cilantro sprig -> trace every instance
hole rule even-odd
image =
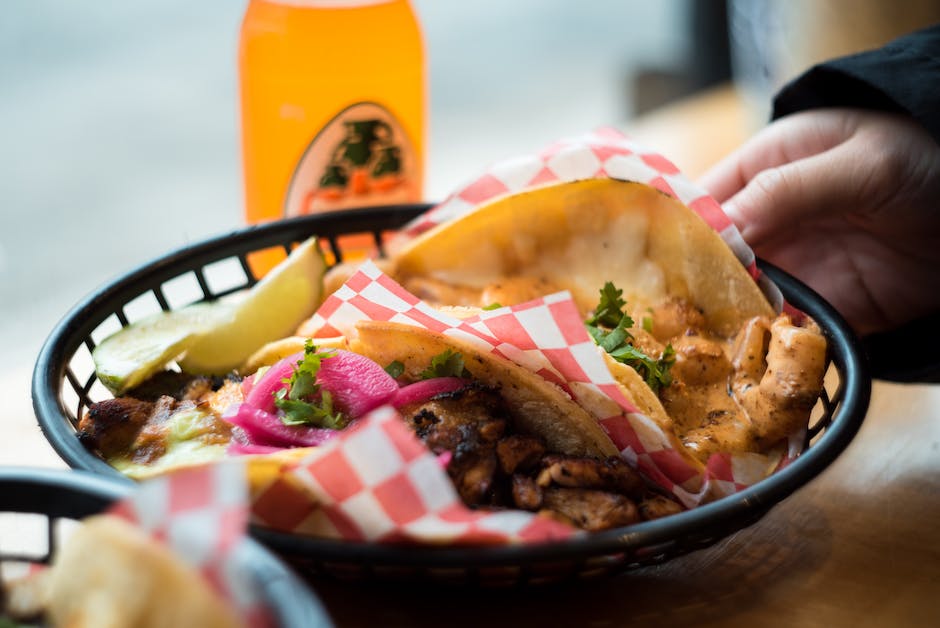
[[[672,383],[670,369],[675,361],[675,351],[671,345],[667,345],[659,359],[651,358],[633,344],[635,338],[629,330],[634,326],[634,321],[623,309],[627,303],[622,299],[622,290],[617,288],[608,280],[600,291],[599,304],[585,322],[586,328],[596,343],[616,360],[636,370],[655,394]],[[642,326],[649,331],[645,318]]]
[[[331,394],[316,383],[316,375],[320,368],[322,359],[331,357],[336,352],[329,350],[319,352],[310,340],[306,340],[304,348],[304,357],[298,361],[290,378],[286,378],[282,381],[287,386],[274,393],[276,407],[282,411],[281,420],[285,425],[293,426],[308,425],[338,430],[345,428],[349,421],[341,414],[334,409]]]
[[[428,368],[424,369],[419,375],[420,379],[425,380],[440,377],[461,377],[466,378],[471,376],[465,367],[463,356],[460,352],[455,352],[448,348],[441,353],[433,357]]]

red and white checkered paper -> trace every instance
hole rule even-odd
[[[244,460],[235,459],[215,464],[199,466],[156,477],[139,484],[132,494],[112,507],[108,514],[118,516],[139,527],[156,541],[166,544],[178,557],[199,571],[213,588],[233,607],[248,627],[264,627],[272,625],[271,615],[258,595],[258,588],[253,580],[249,559],[246,534],[250,503],[246,479],[246,468]]]
[[[429,451],[394,410],[387,406],[373,411],[337,437],[317,448],[297,464],[291,466],[255,499],[253,512],[258,523],[279,530],[322,537],[358,541],[485,545],[567,539],[581,533],[566,525],[522,511],[483,512],[471,510],[464,505],[437,457]]]
[[[327,298],[311,321],[317,338],[349,335],[357,321],[369,319],[415,325],[460,339],[519,364],[562,389],[594,415],[626,459],[688,507],[741,490],[767,476],[800,452],[801,435],[794,435],[788,450],[772,455],[713,455],[703,473],[689,465],[654,421],[643,414],[624,396],[583,324],[581,315],[567,291],[527,303],[485,312],[464,321],[439,312],[404,289],[368,261],[337,292]],[[467,543],[546,541],[579,534],[566,527],[525,512],[482,513],[463,507],[443,467],[389,407],[361,420],[360,425],[322,446],[267,487],[254,502],[253,513],[261,523],[286,531],[355,540]],[[577,179],[605,177],[645,182],[687,204],[721,235],[779,310],[783,303],[778,289],[758,273],[753,254],[715,200],[685,179],[667,159],[636,144],[615,130],[603,129],[581,137],[559,141],[537,155],[502,162],[409,225],[400,236],[409,239],[438,224],[459,217],[485,201],[530,187]]]

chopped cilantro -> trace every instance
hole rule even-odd
[[[489,311],[497,309],[503,307],[500,303],[496,302],[490,304],[483,307],[482,309],[486,311]]]
[[[342,429],[349,423],[342,414],[334,411],[331,394],[316,383],[316,375],[319,370],[322,359],[331,357],[334,352],[329,350],[319,353],[311,340],[306,340],[304,350],[304,357],[298,361],[290,378],[283,380],[287,387],[274,392],[276,406],[283,412],[281,419],[284,424],[292,426],[311,425],[332,429]]]
[[[469,374],[465,367],[462,355],[458,352],[454,352],[450,349],[446,349],[442,353],[437,355],[432,358],[430,366],[419,374],[422,380],[440,377],[469,377]]]
[[[384,369],[388,375],[395,379],[399,378],[404,372],[404,366],[402,362],[395,360],[386,366]]]
[[[633,320],[621,310],[627,303],[621,298],[622,290],[615,287],[613,283],[608,281],[600,291],[600,298],[598,306],[594,311],[593,315],[585,322],[589,325],[596,325],[611,328],[617,327],[625,316],[629,322],[625,326],[627,327],[633,327]]]
[[[659,359],[648,356],[633,344],[634,337],[628,330],[634,326],[634,320],[622,310],[626,303],[621,297],[623,291],[616,288],[612,282],[606,282],[600,293],[600,301],[592,316],[585,321],[586,327],[595,342],[616,360],[631,367],[639,373],[654,392],[658,394],[659,390],[670,385],[672,381],[669,371],[675,360],[675,352],[671,345],[667,345]],[[652,328],[652,319],[644,316],[643,327],[648,333]]]
[[[643,377],[649,387],[657,394],[661,388],[669,386],[672,382],[672,377],[669,371],[675,360],[675,352],[671,345],[667,345],[663,352],[661,357],[657,360],[650,357],[632,345],[625,344],[608,353],[616,360],[633,368]]]

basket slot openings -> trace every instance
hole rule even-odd
[[[5,512],[0,514],[0,556],[5,560],[48,563],[51,552],[50,542],[51,534],[51,523],[47,515],[32,513],[15,513]]]
[[[204,283],[204,279],[200,280],[195,272],[191,271],[177,276],[163,283],[162,289],[170,309],[175,310],[183,307],[192,303],[201,301],[205,299],[207,295],[207,289],[202,288],[201,281]]]
[[[289,243],[261,249],[249,252],[245,254],[246,264],[247,265],[246,274],[254,280],[249,282],[252,286],[272,268],[281,262],[286,258],[289,251]]]
[[[193,270],[193,274],[202,293],[203,297],[201,300],[210,300],[215,296],[210,289],[203,272],[203,268],[197,268]]]
[[[343,253],[335,236],[330,236],[327,240],[329,247],[329,252],[332,254],[333,260],[327,259],[328,263],[332,266],[332,265],[343,262]]]
[[[202,269],[210,291],[217,298],[247,288],[253,279],[247,269],[247,265],[242,265],[239,257],[230,257],[207,265]]]
[[[89,392],[92,382],[96,381],[94,361],[92,355],[95,345],[94,341],[87,337],[85,343],[77,348],[70,360],[66,369],[66,376],[77,397],[72,399],[70,403],[77,402],[73,407],[77,409],[72,418],[80,418],[82,414],[82,409],[91,403]],[[88,383],[84,385],[80,383],[84,381]]]
[[[157,286],[151,291],[161,310],[164,311],[168,311],[171,309],[162,290],[162,286]]]
[[[100,344],[104,339],[120,330],[123,326],[115,315],[110,315],[93,330],[86,341],[95,344]],[[92,346],[89,350],[93,350]]]
[[[247,258],[247,254],[243,254],[236,257],[247,279],[247,287],[250,287],[257,283],[258,279],[256,275],[253,272]]]
[[[162,311],[161,305],[152,292],[148,291],[141,294],[126,303],[123,310],[126,314],[127,318],[130,322],[135,322],[153,315]]]
[[[357,232],[330,236],[331,246],[336,245],[336,249],[333,249],[338,261],[361,261],[375,256],[379,243],[379,239],[375,230],[370,232]]]
[[[805,442],[805,446],[810,446],[822,435],[832,422],[833,416],[838,404],[838,400],[841,396],[841,376],[834,363],[830,362],[824,377],[824,384],[818,400],[811,414]],[[834,391],[835,397],[831,396],[829,391]]]
[[[67,415],[70,421],[74,426],[82,414],[83,409],[89,406],[91,402],[85,390],[70,368],[67,368],[65,374],[66,379],[69,383],[69,387],[63,387],[62,392],[62,402],[67,411]],[[70,408],[76,408],[73,413]]]
[[[56,517],[52,519],[49,528],[49,532],[48,539],[50,552],[54,555],[57,549],[64,546],[68,539],[76,530],[80,526],[80,522],[72,519]]]

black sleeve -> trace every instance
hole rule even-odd
[[[940,23],[892,41],[882,48],[837,59],[817,65],[783,88],[774,100],[773,117],[778,118],[801,110],[824,107],[854,107],[904,113],[918,121],[940,144]]]
[[[892,41],[883,48],[837,59],[817,65],[783,88],[774,100],[773,119],[803,110],[824,107],[854,107],[908,114],[917,121],[940,143],[940,23]],[[878,378],[906,382],[940,382],[940,311],[894,330],[864,337],[862,343],[872,367],[873,375]]]

